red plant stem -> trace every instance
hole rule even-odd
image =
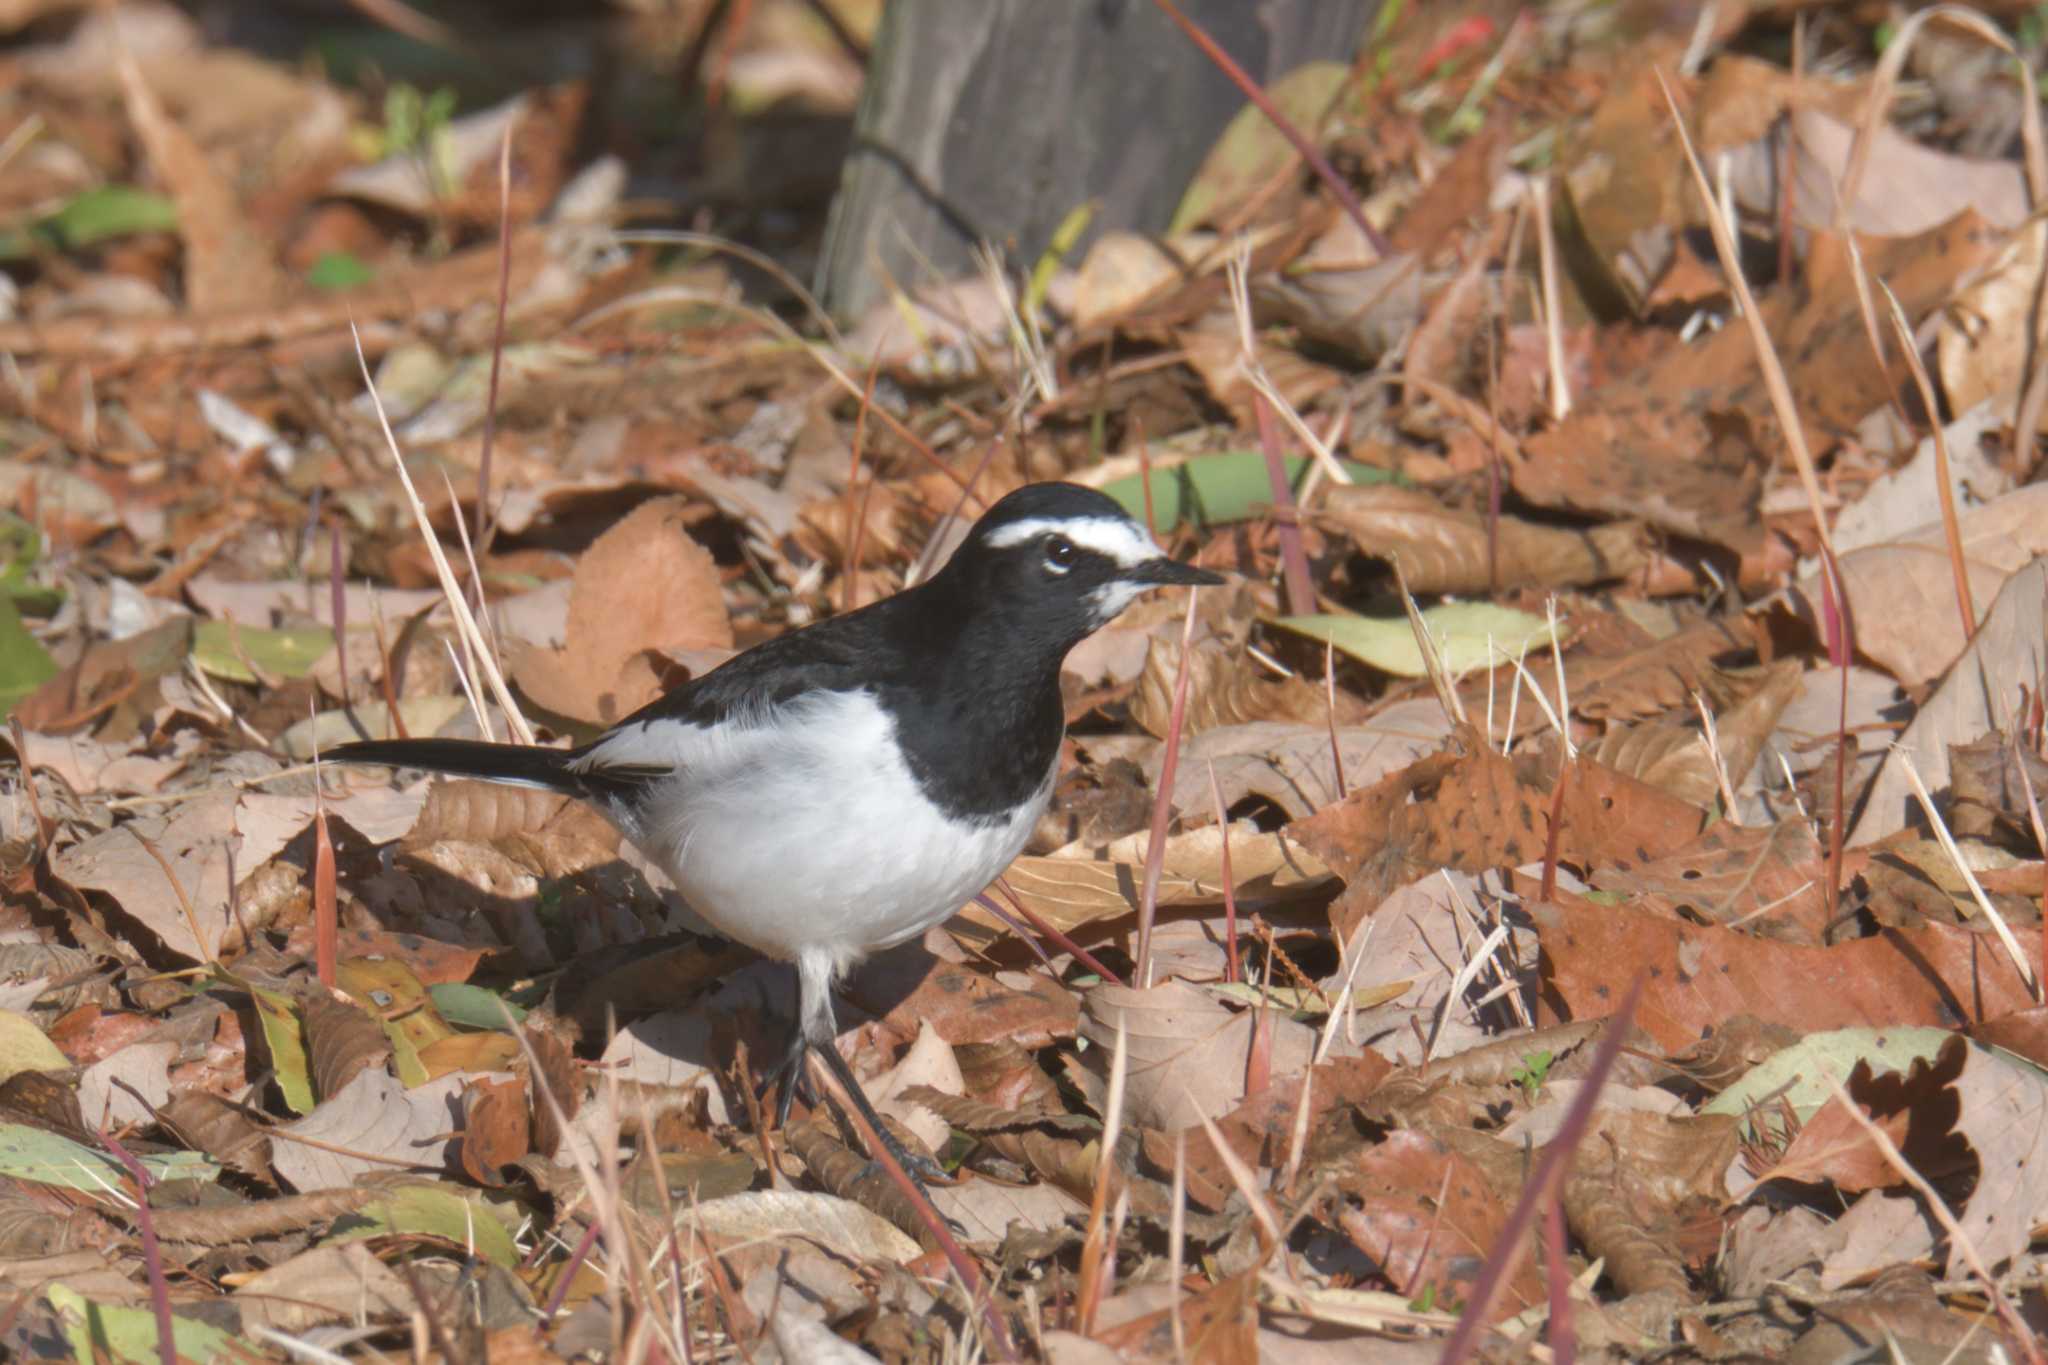
[[[598,1222],[593,1218],[562,1272],[542,1312],[543,1322],[551,1321],[561,1307],[572,1282],[584,1261],[593,1249],[598,1232]]]
[[[510,148],[514,124],[508,122],[500,146],[500,231],[499,276],[487,397],[480,440],[477,503],[474,540],[479,561],[479,570],[489,542],[489,498],[492,468],[492,458],[508,306],[511,257],[510,202]],[[483,587],[480,582],[473,590],[480,595]]]
[[[1334,641],[1326,641],[1325,683],[1326,721],[1333,766],[1336,796],[1340,802],[1348,798],[1347,785],[1340,745],[1338,740],[1335,707],[1336,692],[1334,678]]]
[[[1284,115],[1250,76],[1210,35],[1188,17],[1170,0],[1153,1],[1197,46],[1209,60],[1258,108],[1305,161],[1336,199],[1379,256],[1391,254],[1388,242],[1367,220],[1361,203],[1307,136]]]
[[[1207,767],[1217,824],[1221,833],[1221,867],[1225,906],[1226,956],[1226,983],[1235,984],[1242,979],[1238,940],[1237,911],[1234,890],[1234,878],[1230,849],[1228,816],[1222,801],[1220,787],[1212,760]]]
[[[1085,967],[1107,981],[1120,986],[1127,984],[1120,975],[1102,963],[1057,927],[1033,911],[1015,892],[999,879],[996,885],[1019,917],[1038,935],[1047,939],[1063,951],[1071,954]]]
[[[1548,1339],[1553,1365],[1570,1365],[1575,1358],[1576,1338],[1570,1293],[1571,1275],[1567,1259],[1566,1234],[1561,1195],[1548,1202],[1545,1221],[1545,1250],[1550,1313]]]
[[[967,1256],[921,1186],[913,1181],[841,1086],[828,1065],[814,1055],[808,1058],[814,1082],[837,1097],[841,1110],[856,1128],[871,1157],[910,1203],[954,1271],[971,1302],[978,1304],[999,1356],[1008,1362],[1020,1359],[1006,1326],[993,1301],[986,1296],[984,1283],[977,1264]]]
[[[1186,706],[1198,588],[1190,588],[1181,645],[1181,656],[1175,682],[1160,777],[1150,825],[1142,890],[1138,909],[1139,941],[1133,972],[1133,982],[1140,989],[1150,989],[1150,953],[1158,887],[1161,878],[1173,787],[1176,775]]]
[[[103,1128],[98,1134],[101,1142],[126,1169],[137,1186],[136,1220],[157,1324],[161,1365],[179,1365],[174,1326],[160,1247],[153,1227],[153,1216],[148,1197],[151,1180],[140,1162]]]
[[[1301,539],[1297,510],[1280,448],[1278,430],[1273,416],[1263,397],[1255,395],[1253,400],[1260,441],[1274,498],[1274,521],[1281,551],[1283,572],[1290,612],[1296,615],[1314,615],[1316,604],[1311,577]]]
[[[1492,1305],[1527,1253],[1527,1240],[1538,1212],[1557,1194],[1567,1165],[1588,1131],[1595,1107],[1619,1057],[1643,993],[1646,977],[1635,978],[1617,1013],[1612,1016],[1593,1055],[1583,1086],[1572,1100],[1558,1133],[1542,1150],[1518,1200],[1489,1253],[1469,1301],[1439,1359],[1442,1365],[1460,1365],[1473,1355],[1480,1333],[1489,1329]]]
[[[316,806],[314,824],[315,853],[314,874],[314,918],[316,975],[321,984],[331,990],[335,988],[338,953],[338,918],[335,856],[316,775]]]
[[[860,477],[864,453],[866,425],[879,372],[880,356],[879,352],[870,367],[857,414],[851,454],[847,493],[850,520],[842,611],[851,612],[858,604],[858,574],[863,544],[869,496],[874,485],[860,491]]]

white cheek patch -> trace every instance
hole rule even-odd
[[[1089,592],[1087,598],[1096,626],[1101,626],[1118,616],[1139,596],[1148,590],[1148,586],[1119,580],[1108,583]]]
[[[1159,549],[1136,523],[1125,518],[1087,517],[1083,518],[1034,518],[1004,526],[991,533],[986,542],[991,548],[1004,548],[1027,542],[1048,534],[1060,534],[1080,547],[1101,554],[1126,569],[1159,557]]]

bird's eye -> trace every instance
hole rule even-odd
[[[1071,541],[1063,537],[1055,535],[1047,538],[1044,551],[1046,567],[1054,573],[1064,573],[1071,568],[1077,553],[1076,548]]]

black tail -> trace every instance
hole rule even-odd
[[[326,751],[321,757],[330,761],[418,769],[442,774],[539,787],[576,796],[591,794],[582,775],[567,770],[570,751],[478,741],[428,738],[347,743]]]

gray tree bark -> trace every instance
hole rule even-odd
[[[842,319],[854,319],[886,294],[890,278],[906,288],[968,270],[975,242],[985,239],[1025,265],[1037,258],[1068,211],[1088,200],[1098,205],[1088,236],[1110,229],[1162,231],[1207,150],[1245,101],[1240,93],[1151,0],[889,0],[872,53],[849,156],[830,217],[816,282],[825,306]],[[1180,0],[1180,6],[1263,86],[1306,60],[1350,57],[1378,0]]]

